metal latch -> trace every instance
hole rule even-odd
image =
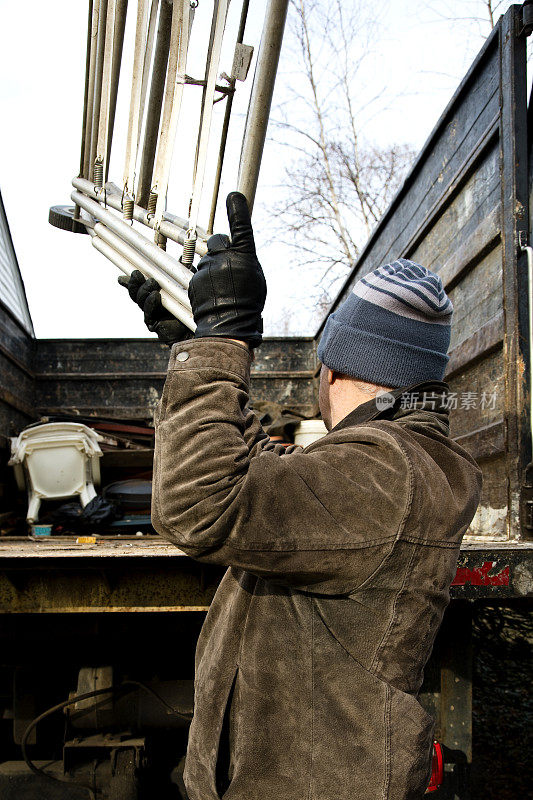
[[[253,55],[254,49],[253,47],[242,43],[237,43],[236,45],[231,73],[231,77],[240,81],[244,81],[247,76]]]

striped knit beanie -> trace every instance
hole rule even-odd
[[[330,369],[368,382],[392,388],[405,387],[427,380],[442,380],[448,359],[447,352],[449,346],[453,305],[445,292],[440,278],[433,272],[409,260],[401,258],[370,273],[356,283],[351,294],[338,310],[329,316],[318,347],[318,358]]]

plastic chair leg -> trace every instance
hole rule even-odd
[[[33,523],[37,521],[40,507],[41,503],[41,498],[35,494],[31,493],[29,496],[29,503],[27,513],[27,520],[29,523]]]
[[[80,494],[80,501],[83,508],[96,496],[96,492],[93,484],[91,483],[86,485]]]

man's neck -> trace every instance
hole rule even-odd
[[[348,395],[338,398],[334,406],[331,410],[332,427],[334,427],[349,414],[362,405],[374,399],[382,390],[366,391],[356,388]]]

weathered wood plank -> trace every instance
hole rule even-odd
[[[410,257],[425,238],[434,224],[435,220],[441,217],[447,207],[460,192],[472,174],[478,172],[477,166],[483,155],[498,138],[499,112],[492,119],[463,162],[443,193],[435,201],[432,206],[426,213],[423,219],[403,249],[406,257]]]
[[[451,340],[451,349],[455,348],[472,335],[494,317],[503,314],[502,267],[502,249],[498,247],[494,249],[471,270],[464,277],[449,293],[454,306]]]
[[[450,418],[451,428],[451,434],[454,438],[480,430],[505,417],[505,396],[503,352],[501,348],[492,352],[485,357],[471,364],[466,368],[455,373],[448,381],[450,389],[457,403],[457,408],[451,410]]]
[[[83,374],[114,373],[166,373],[170,352],[168,347],[155,339],[66,339],[64,340],[38,340],[33,367],[35,374],[79,373]]]
[[[506,481],[501,480],[506,471],[506,463],[505,452],[485,459],[479,455],[478,464],[482,470],[483,478],[481,497],[478,509],[469,529],[467,536],[481,537],[487,539],[507,539],[509,531],[508,506],[508,489]]]
[[[69,416],[92,419],[95,418],[103,418],[115,421],[128,421],[137,422],[141,421],[153,423],[154,408],[147,402],[145,404],[129,405],[107,404],[97,404],[93,406],[70,405],[66,404],[62,405],[48,405],[45,407],[37,407],[36,411],[39,416]]]
[[[438,272],[446,290],[449,291],[465,272],[470,269],[493,248],[499,239],[501,230],[501,206],[500,202],[488,215],[484,217],[471,236],[461,245],[452,249],[447,259]]]
[[[250,392],[252,403],[265,402],[273,402],[292,409],[306,416],[315,416],[318,412],[318,406],[317,385],[314,379],[310,377],[299,379],[292,377],[288,379],[267,379],[252,376]]]
[[[166,374],[170,350],[156,339],[92,339],[78,340],[38,340],[33,368],[37,375],[47,377],[58,374],[65,375],[143,375],[147,377],[160,377]],[[285,338],[264,338],[260,347],[256,349],[251,372],[277,372],[314,371],[316,364],[316,349],[313,337]]]
[[[503,312],[500,312],[478,329],[470,336],[450,351],[445,380],[449,380],[454,374],[468,366],[476,360],[485,356],[491,351],[502,344],[504,332]]]
[[[89,417],[103,416],[115,419],[151,419],[164,384],[169,351],[156,340],[46,340],[38,343],[36,363],[37,375],[37,403],[39,412],[43,414],[65,413]],[[301,413],[308,414],[316,407],[316,393],[315,378],[317,362],[314,339],[308,338],[274,338],[265,340],[257,351],[252,367],[251,393],[254,401],[270,401],[301,409]]]
[[[34,351],[34,345],[35,341],[11,316],[0,304],[0,340],[4,352],[15,358],[26,368],[31,368]]]
[[[483,459],[502,454],[505,450],[505,425],[503,419],[501,419],[487,426],[460,436],[454,437],[455,441],[467,450],[476,460]]]
[[[29,418],[34,417],[34,410],[33,406],[29,404],[22,398],[14,394],[10,390],[0,387],[0,400],[7,406],[19,412]]]
[[[5,441],[7,437],[14,435],[19,427],[23,426],[33,419],[34,413],[33,404],[34,382],[31,369],[34,350],[34,340],[11,316],[0,304],[0,437]]]
[[[144,379],[140,376],[127,380],[114,380],[112,376],[105,380],[96,380],[90,375],[84,378],[78,378],[71,380],[44,379],[37,382],[36,406],[40,414],[73,414],[79,416],[93,417],[100,416],[116,419],[151,419],[163,388],[164,379]]]
[[[493,211],[500,203],[499,153],[496,141],[492,147],[477,164],[476,170],[461,187],[461,191],[433,218],[431,227],[416,249],[405,254],[440,274],[442,266],[449,258],[451,246],[455,250],[467,242],[478,227]]]
[[[30,414],[10,403],[7,403],[0,398],[0,448],[6,450],[0,457],[7,461],[9,455],[8,438],[16,435],[28,424],[34,420],[33,412]],[[0,477],[0,492],[2,482]]]

